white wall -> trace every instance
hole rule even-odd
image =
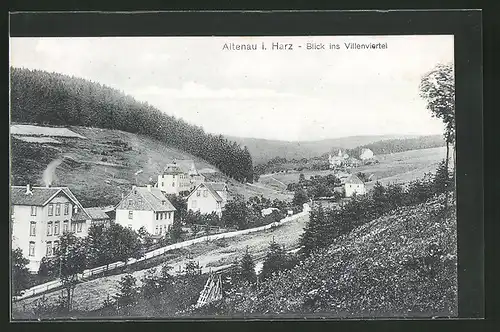
[[[366,189],[364,185],[365,184],[345,184],[345,196],[347,197],[351,197],[355,193],[358,195],[362,195],[366,194]]]
[[[197,196],[197,193],[195,192],[188,198],[187,203],[187,209],[195,212],[198,211],[203,214],[209,214],[215,211],[221,218],[222,212],[222,206],[217,207],[217,202],[213,196],[209,193],[207,193],[207,197],[203,197],[203,191],[207,189],[204,188],[196,190],[201,192],[200,196]],[[196,204],[193,203],[196,202]]]
[[[165,192],[168,194],[178,194],[183,191],[189,191],[191,188],[191,181],[190,177],[186,174],[177,174],[175,175],[169,174],[165,175],[158,175],[158,181],[157,186],[160,190]]]
[[[138,230],[144,226],[149,233],[154,234],[154,228],[155,224],[154,213],[153,211],[126,210],[121,209],[116,209],[116,220],[115,222],[119,224],[123,227],[129,227],[130,224],[133,230]],[[129,219],[129,211],[133,211],[133,219]]]

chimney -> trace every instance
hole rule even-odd
[[[27,195],[31,195],[34,193],[32,193],[30,184],[27,184],[26,186],[26,190],[25,194]]]

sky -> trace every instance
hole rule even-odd
[[[287,37],[119,37],[91,38],[10,38],[10,62],[12,66],[56,72],[85,78],[120,90],[138,100],[147,102],[164,112],[203,127],[208,132],[227,135],[292,141],[315,140],[360,135],[427,134],[442,134],[443,128],[441,120],[432,117],[418,91],[421,77],[439,63],[453,63],[453,35],[439,36],[343,36]],[[387,49],[346,49],[345,43],[386,43]],[[257,44],[260,49],[263,41],[267,50],[224,50],[224,44]],[[272,43],[293,44],[293,50],[272,50]],[[325,43],[325,50],[307,49],[307,43]],[[338,44],[340,49],[329,49],[329,44]]]

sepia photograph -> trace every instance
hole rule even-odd
[[[417,35],[66,37],[10,37],[10,156],[11,320],[128,319],[328,318],[333,319],[414,318],[458,318],[458,253],[457,249],[455,85],[454,35]]]

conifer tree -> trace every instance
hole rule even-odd
[[[265,279],[269,277],[274,273],[282,270],[286,268],[287,264],[287,257],[285,252],[283,248],[279,244],[275,242],[273,237],[273,239],[269,246],[268,252],[264,261],[262,269],[261,274],[262,279]]]
[[[242,258],[240,263],[240,267],[239,276],[241,280],[244,280],[250,283],[252,283],[256,281],[255,263],[254,262],[253,258],[250,254],[247,247],[246,251]]]
[[[329,243],[329,239],[331,236],[330,231],[328,228],[328,223],[326,214],[321,204],[316,204],[312,209],[310,215],[309,220],[304,230],[304,233],[300,236],[301,251],[305,256],[309,256],[312,252],[318,249],[326,247]]]

